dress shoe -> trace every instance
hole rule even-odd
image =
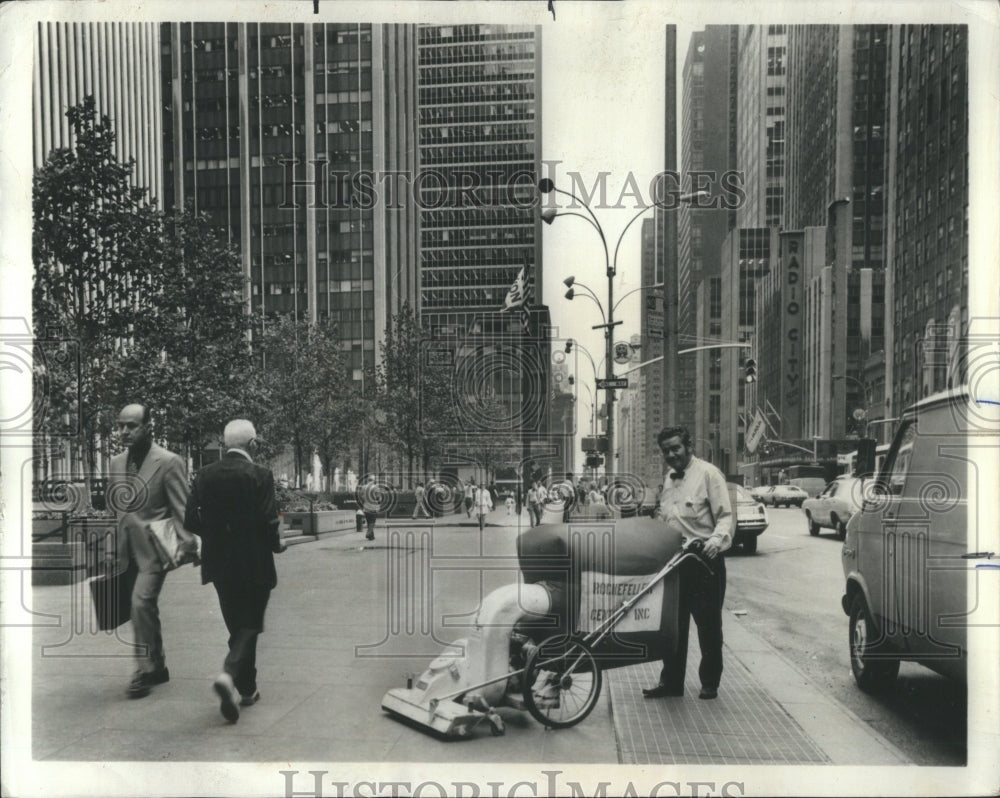
[[[240,713],[239,706],[241,697],[233,682],[232,677],[227,673],[221,673],[213,683],[213,688],[220,698],[220,711],[227,721],[234,723],[238,721]]]
[[[643,689],[643,694],[645,698],[676,697],[683,697],[683,689],[678,690],[661,683],[651,688]]]
[[[259,690],[255,690],[251,695],[241,695],[240,704],[242,706],[252,706],[260,700],[261,696]]]
[[[702,688],[699,694],[699,699],[715,699],[718,694],[717,688],[702,687]]]
[[[127,695],[131,698],[140,698],[149,695],[153,686],[164,683],[169,681],[169,673],[168,668],[164,667],[155,671],[147,672],[137,670],[127,688]]]

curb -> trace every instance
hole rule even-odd
[[[742,625],[739,618],[730,613],[724,626],[725,648],[753,674],[770,695],[829,757],[833,765],[874,765],[895,766],[913,764],[901,750],[852,711],[811,685],[802,672],[768,642]],[[760,674],[767,674],[766,682]]]

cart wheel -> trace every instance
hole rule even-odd
[[[524,676],[524,699],[529,712],[537,721],[550,728],[569,728],[580,722],[592,711],[598,700],[602,685],[602,673],[590,648],[580,640],[573,640],[562,634],[547,639],[528,656]]]

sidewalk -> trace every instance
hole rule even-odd
[[[223,721],[211,686],[226,652],[226,633],[213,588],[200,585],[200,572],[188,566],[168,576],[160,602],[170,681],[142,700],[127,700],[123,692],[131,673],[130,624],[112,634],[87,631],[92,611],[83,585],[33,587],[34,611],[60,620],[33,630],[33,759],[85,761],[383,762],[789,764],[906,764],[902,755],[861,720],[808,684],[798,671],[730,614],[725,617],[726,671],[717,701],[697,700],[697,643],[693,629],[686,698],[644,700],[640,688],[655,683],[659,665],[648,664],[608,671],[599,705],[587,719],[572,729],[547,732],[526,713],[501,709],[508,730],[503,738],[492,737],[486,724],[467,742],[443,742],[388,717],[379,707],[386,689],[404,684],[406,673],[420,673],[445,644],[468,633],[481,597],[518,577],[514,545],[519,520],[500,508],[491,513],[482,537],[463,513],[440,519],[378,521],[376,541],[367,542],[352,529],[335,531],[278,556],[279,585],[273,594],[257,655],[262,701],[245,710],[236,726]]]

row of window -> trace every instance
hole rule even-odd
[[[535,55],[535,47],[533,43],[528,42],[521,44],[509,44],[487,43],[449,47],[420,47],[418,62],[420,66],[456,63],[466,63],[527,60],[533,59]]]
[[[471,275],[468,270],[457,268],[426,268],[421,270],[421,280],[423,288],[455,286],[465,286],[472,282],[497,286],[509,286],[517,273],[517,268],[479,268]]]
[[[182,50],[183,54],[220,52],[228,49],[234,51],[239,49],[239,37],[226,37],[190,39],[185,37],[182,42]],[[284,33],[275,35],[248,35],[248,45],[250,49],[281,49],[293,46],[304,47],[304,34],[296,34]],[[345,44],[371,41],[371,34],[367,27],[360,30],[354,29],[329,31],[325,41],[330,44]],[[324,32],[317,32],[314,41],[317,46],[324,46]],[[170,41],[165,41],[160,48],[163,55],[169,55],[171,51]]]
[[[524,249],[502,248],[484,248],[472,248],[466,251],[458,249],[432,249],[426,248],[421,250],[421,263],[426,266],[486,266],[490,265],[519,268],[523,263]]]
[[[533,83],[504,82],[500,83],[441,86],[430,88],[421,88],[419,92],[419,102],[422,107],[438,104],[446,104],[488,102],[498,99],[523,100],[533,100],[535,96],[535,88]]]
[[[493,39],[507,40],[530,39],[534,37],[534,30],[530,28],[520,28],[501,25],[493,25],[474,24],[453,26],[441,25],[421,25],[418,29],[418,41],[421,46],[425,46],[437,44],[453,44],[468,41],[479,41]]]
[[[521,123],[506,122],[487,125],[471,124],[446,125],[420,128],[420,144],[477,142],[506,141],[533,141],[535,137],[535,126]]]
[[[508,245],[515,244],[532,244],[534,240],[533,226],[493,228],[441,229],[422,230],[422,243],[424,247],[494,246],[502,242]]]
[[[450,84],[481,83],[491,83],[499,81],[533,81],[535,77],[534,69],[523,65],[503,65],[497,64],[475,65],[471,64],[454,67],[427,67],[422,70],[419,77],[419,83],[423,86]]]
[[[366,72],[371,69],[371,58],[366,59],[355,59],[319,62],[315,63],[315,74],[320,75],[324,74],[331,75],[357,74],[359,72]]]
[[[461,105],[456,107],[438,108],[421,108],[420,113],[420,123],[424,125],[445,123],[500,122],[535,118],[535,108],[533,103],[494,103],[487,105]]]

